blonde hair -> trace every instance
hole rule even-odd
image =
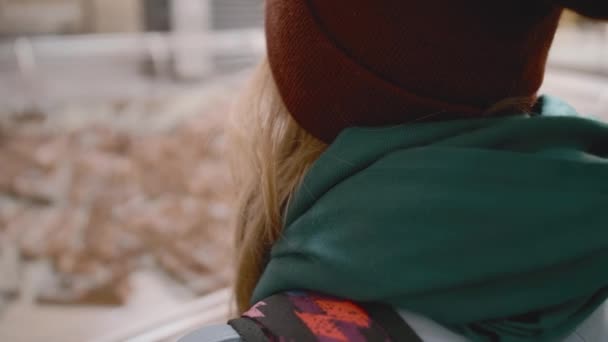
[[[243,97],[238,103],[231,127],[233,141],[231,145],[237,148],[232,154],[238,193],[237,214],[235,218],[236,271],[234,292],[238,311],[242,312],[249,308],[252,293],[263,271],[269,256],[270,249],[280,236],[283,228],[283,218],[290,199],[297,188],[306,172],[327,146],[301,128],[290,116],[279,94],[271,74],[268,63],[265,59],[257,69],[251,82]]]

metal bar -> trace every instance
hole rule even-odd
[[[110,335],[93,340],[92,342],[122,342],[126,341],[137,342],[145,341],[149,342],[156,341],[160,341],[186,332],[191,329],[210,324],[218,323],[218,321],[227,320],[230,309],[230,305],[231,293],[230,289],[223,289],[184,305],[179,309],[123,331],[116,332]]]
[[[128,34],[107,34],[37,37],[27,38],[27,46],[31,46],[31,51],[38,57],[39,63],[44,63],[48,59],[99,57],[140,57],[146,54],[146,42],[162,37],[168,41],[179,42],[180,46],[192,52],[207,53],[218,53],[246,51],[256,54],[263,54],[265,47],[263,31],[255,29],[246,29],[248,30],[222,31],[208,35],[192,32],[162,34],[156,33]],[[0,62],[10,62],[14,57],[15,42],[11,43],[0,43]]]

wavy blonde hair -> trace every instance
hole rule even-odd
[[[231,123],[233,154],[233,168],[238,191],[237,214],[235,218],[236,232],[235,240],[236,262],[236,270],[234,292],[238,311],[242,312],[249,308],[252,293],[266,265],[271,247],[280,236],[283,228],[283,218],[290,199],[302,180],[306,172],[327,146],[300,127],[289,114],[279,94],[271,74],[267,59],[257,69],[242,99],[238,103]]]

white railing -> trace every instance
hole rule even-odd
[[[0,68],[17,67],[27,64],[30,68],[37,65],[42,65],[56,61],[93,58],[98,59],[105,58],[109,61],[139,61],[144,57],[148,57],[153,60],[166,62],[178,54],[188,54],[194,59],[208,59],[218,55],[247,53],[256,56],[263,55],[265,47],[265,40],[261,30],[253,29],[249,30],[238,30],[216,31],[211,34],[205,34],[197,32],[170,33],[166,34],[156,33],[89,35],[34,37],[24,37],[0,43]],[[202,76],[200,75],[183,75],[187,76]]]
[[[208,295],[184,305],[178,309],[121,331],[117,331],[102,337],[95,339],[90,342],[155,342],[166,341],[176,339],[191,331],[206,325],[222,323],[226,323],[230,313],[230,304],[231,294],[229,289],[224,289]]]
[[[150,89],[180,86],[179,80],[207,80],[251,66],[259,60],[265,51],[265,41],[262,30],[250,30],[214,31],[212,35],[193,32],[161,34],[157,33],[138,34],[26,37],[0,42],[0,95],[0,107],[16,108],[27,107],[46,107],[50,104],[89,98],[105,98],[109,99],[128,94],[148,93]],[[207,68],[192,68],[191,61],[197,61]]]

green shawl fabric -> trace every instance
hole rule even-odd
[[[361,301],[383,302],[424,315],[475,341],[521,341],[553,341],[568,334],[608,297],[608,125],[576,116],[571,107],[555,99],[542,97],[536,114],[379,128],[352,128],[344,131],[312,167],[288,209],[284,234],[272,250],[269,262],[254,294],[254,302],[278,292],[294,289],[308,289]]]

